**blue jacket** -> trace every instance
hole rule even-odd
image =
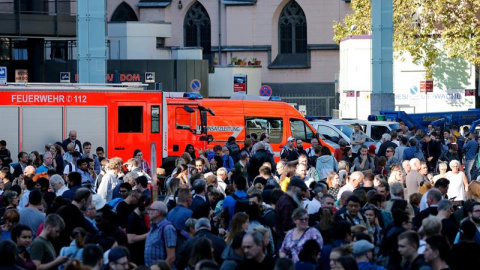
[[[477,144],[476,140],[469,140],[463,147],[464,152],[465,150],[465,159],[468,160],[474,160],[476,157],[478,146],[478,142]]]

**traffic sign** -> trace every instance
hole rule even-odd
[[[260,89],[260,96],[271,96],[272,94],[272,90],[270,86],[268,85],[262,85]]]
[[[6,84],[7,82],[7,67],[1,66],[0,69],[0,84]]]
[[[190,83],[190,88],[191,90],[196,92],[200,91],[201,87],[201,83],[200,80],[196,79],[193,79]]]
[[[60,72],[60,82],[63,83],[68,83],[72,82],[70,80],[70,72]]]
[[[155,81],[155,72],[145,72],[145,83],[154,83]]]

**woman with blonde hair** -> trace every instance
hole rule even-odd
[[[282,191],[286,192],[289,184],[290,182],[290,178],[294,176],[295,175],[296,167],[295,165],[291,164],[287,164],[284,168],[284,170],[280,179],[280,181],[279,183],[282,190]]]
[[[227,244],[231,244],[232,241],[236,232],[245,231],[245,233],[248,229],[249,225],[249,215],[243,212],[239,212],[234,215],[232,219],[231,228],[228,234],[226,241]]]
[[[400,167],[401,166],[395,165],[392,169],[390,175],[388,179],[388,184],[391,184],[395,182],[404,183],[404,177],[403,172]]]
[[[439,170],[439,174],[435,175],[432,180],[434,184],[440,179],[442,178],[446,178],[448,167],[446,162],[439,162],[438,168]]]
[[[339,177],[338,173],[334,172],[330,172],[326,179],[326,182],[329,188],[327,192],[327,193],[333,195],[331,196],[337,197],[337,196],[339,189]]]

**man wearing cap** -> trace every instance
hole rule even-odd
[[[297,159],[299,154],[296,148],[294,147],[295,139],[294,137],[290,136],[287,140],[287,144],[283,147],[281,151],[280,156],[282,160],[290,161],[295,160]]]
[[[279,243],[282,243],[287,231],[295,227],[295,224],[292,219],[292,215],[294,210],[299,207],[303,205],[302,201],[305,196],[307,192],[308,188],[304,181],[297,176],[293,176],[291,179],[286,192],[280,197],[275,207],[276,231],[279,237]]]
[[[378,266],[371,262],[373,259],[373,253],[375,246],[371,243],[366,240],[360,240],[356,242],[355,242],[352,247],[353,248],[353,252],[352,252],[357,262],[358,266],[360,270],[385,270],[385,268],[380,266]]]
[[[127,254],[124,248],[117,247],[113,248],[112,248],[108,254],[108,267],[104,269],[121,270],[126,270],[130,269],[130,266]]]
[[[365,142],[367,137],[361,129],[360,125],[357,123],[355,123],[354,126],[354,131],[350,136],[350,142],[352,147],[352,151],[355,153],[357,153],[361,145]]]
[[[348,142],[344,139],[343,138],[339,140],[338,143],[340,147],[340,148],[335,149],[334,154],[335,159],[339,162],[342,160],[342,157],[345,149],[348,144]]]

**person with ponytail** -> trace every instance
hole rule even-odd
[[[70,236],[70,238],[72,241],[68,247],[63,247],[60,251],[60,256],[64,256],[68,258],[69,261],[73,259],[75,259],[82,260],[83,248],[85,244],[86,232],[82,227],[76,227],[72,232]],[[59,270],[63,270],[68,262],[64,264],[59,266]]]

